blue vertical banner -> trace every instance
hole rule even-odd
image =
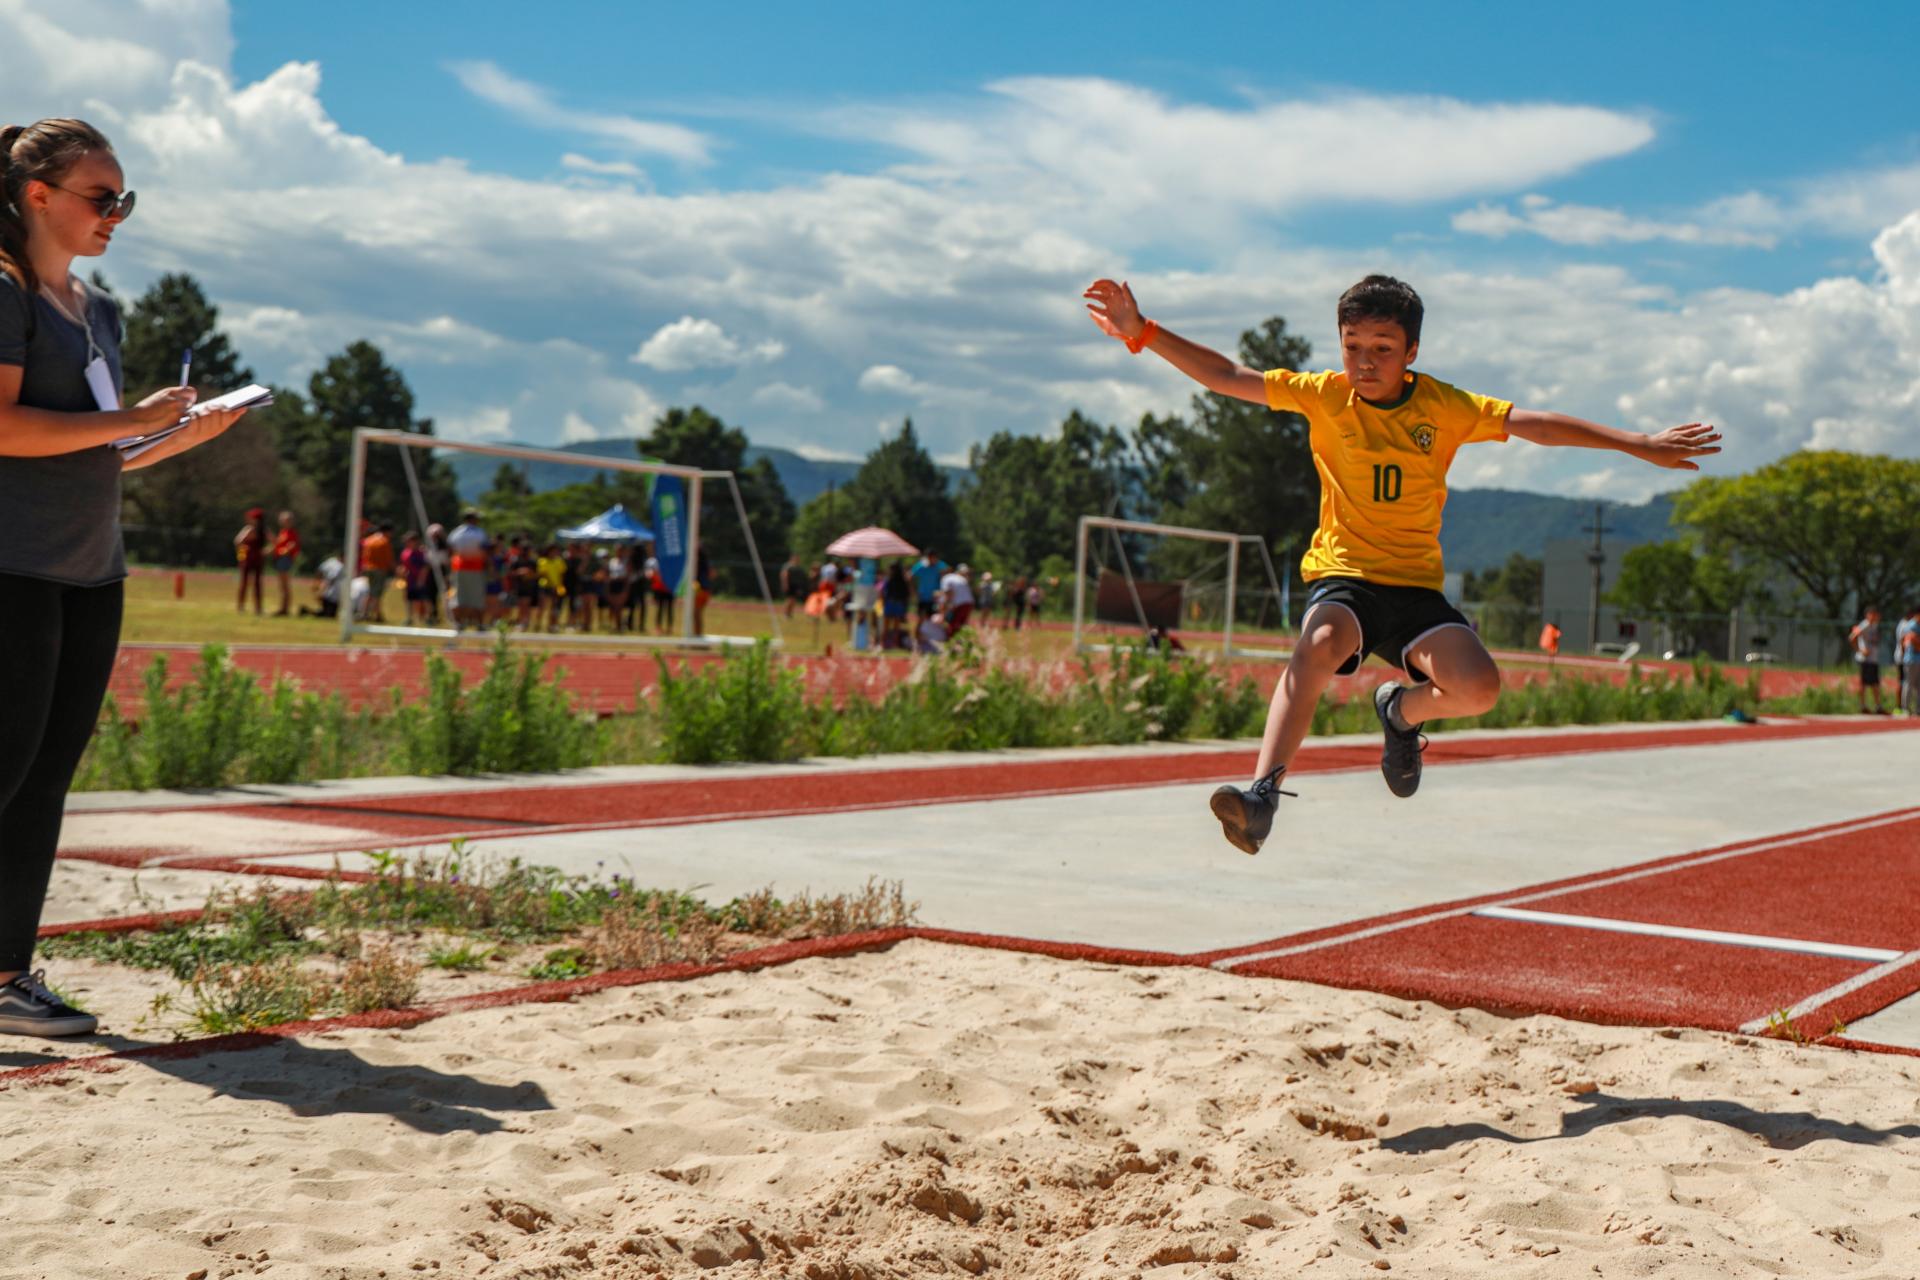
[[[651,515],[656,537],[655,555],[659,563],[661,576],[670,591],[679,593],[687,559],[687,534],[688,516],[684,485],[680,476],[660,475],[654,481],[651,499]]]

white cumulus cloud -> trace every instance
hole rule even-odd
[[[676,372],[778,359],[785,352],[784,344],[776,340],[769,340],[748,346],[731,337],[714,321],[687,315],[658,329],[631,357],[632,361],[664,372]]]

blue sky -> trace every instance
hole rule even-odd
[[[788,6],[546,5],[75,0],[56,16],[22,0],[0,0],[0,115],[87,114],[114,136],[143,205],[102,267],[127,290],[173,268],[203,279],[258,373],[293,381],[354,337],[381,343],[447,435],[540,443],[638,433],[661,407],[700,400],[764,442],[857,457],[908,414],[937,453],[953,459],[994,430],[1046,431],[1074,406],[1111,422],[1181,407],[1189,389],[1150,358],[1131,361],[1078,315],[1077,288],[1096,273],[1125,274],[1162,323],[1222,348],[1267,315],[1282,314],[1331,362],[1331,301],[1358,273],[1381,268],[1413,280],[1430,302],[1423,368],[1467,386],[1640,429],[1709,416],[1729,430],[1728,470],[1810,446],[1920,453],[1920,112],[1910,82],[1911,22],[1897,6],[1850,6],[1843,22],[1779,4],[1671,6],[1277,6],[1175,19],[1152,5]],[[1637,499],[1680,478],[1611,457],[1510,445],[1463,453],[1457,481]]]

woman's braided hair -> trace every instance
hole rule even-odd
[[[51,118],[29,125],[0,127],[0,271],[32,294],[40,286],[28,255],[27,228],[22,212],[26,184],[33,180],[57,184],[91,151],[112,151],[111,143],[95,127],[76,118]]]

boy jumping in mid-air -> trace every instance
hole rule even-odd
[[[1315,706],[1333,675],[1351,673],[1370,652],[1405,670],[1411,683],[1386,682],[1375,689],[1374,704],[1386,738],[1381,769],[1394,795],[1410,797],[1420,785],[1422,740],[1417,727],[1432,719],[1481,715],[1495,704],[1501,687],[1497,668],[1466,619],[1440,593],[1444,573],[1438,539],[1449,464],[1462,445],[1517,437],[1542,444],[1619,450],[1658,466],[1697,471],[1693,458],[1719,452],[1717,429],[1696,422],[1645,436],[1469,393],[1410,370],[1418,351],[1424,307],[1412,287],[1390,277],[1372,274],[1344,293],[1336,309],[1344,369],[1317,373],[1249,369],[1143,319],[1128,285],[1102,278],[1084,293],[1095,324],[1136,353],[1149,348],[1210,391],[1306,416],[1321,495],[1319,525],[1302,562],[1302,577],[1312,585],[1298,643],[1273,695],[1252,787],[1219,787],[1209,802],[1232,845],[1255,854],[1270,831],[1285,769],[1310,728]]]

